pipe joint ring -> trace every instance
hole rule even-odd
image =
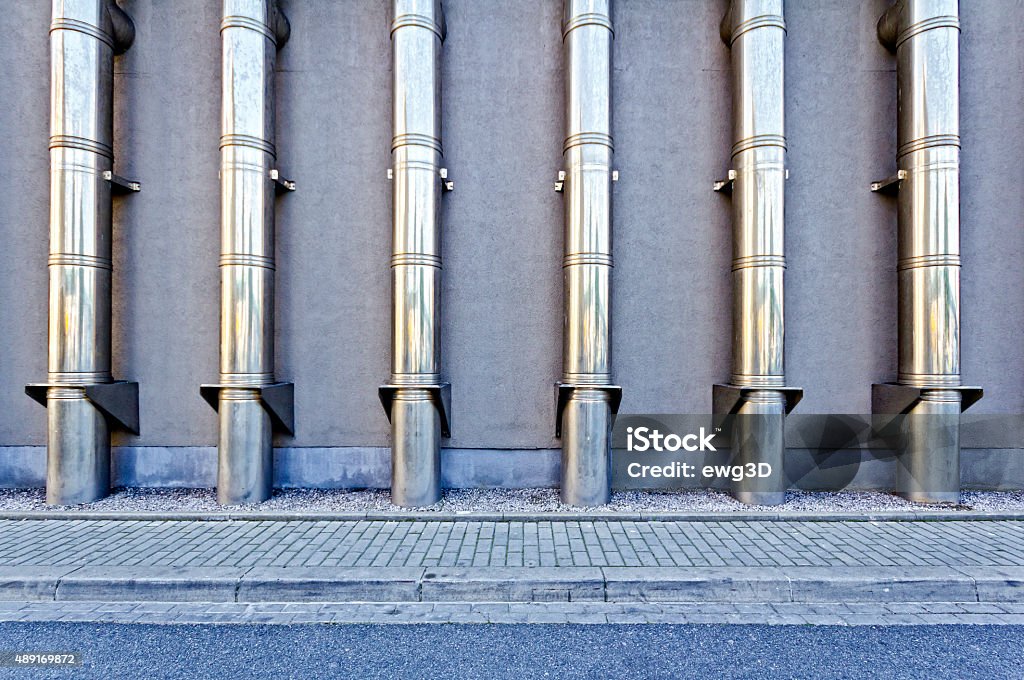
[[[786,151],[787,147],[786,138],[784,135],[765,134],[763,135],[755,135],[738,140],[734,144],[732,148],[732,156],[734,157],[742,152],[761,147],[779,147]]]
[[[108,144],[78,136],[70,135],[55,135],[50,137],[49,149],[60,149],[67,148],[90,152],[104,157],[113,161],[113,148]]]
[[[391,256],[390,264],[392,267],[405,266],[428,266],[442,269],[442,261],[441,257],[435,255],[422,253],[396,253]]]
[[[959,391],[953,390],[940,390],[923,390],[920,395],[920,401],[939,403],[960,403],[962,400],[962,396]]]
[[[391,36],[394,37],[394,33],[400,28],[413,27],[424,28],[432,32],[443,42],[445,38],[445,29],[443,25],[437,21],[433,16],[421,14],[410,13],[397,16],[393,21],[391,28]]]
[[[960,31],[960,25],[959,18],[954,15],[942,15],[923,20],[905,27],[899,32],[895,44],[897,50],[901,44],[914,37],[927,31],[943,28],[951,28]]]
[[[610,134],[599,132],[582,132],[567,137],[563,145],[563,153],[576,146],[580,146],[590,144],[595,144],[605,146],[614,151],[613,139]]]
[[[433,397],[431,391],[427,389],[412,387],[407,388],[400,388],[395,390],[392,397],[392,401],[411,402],[429,402],[433,401]]]
[[[572,253],[566,254],[563,258],[563,268],[582,265],[596,265],[610,267],[614,267],[612,255],[604,253]]]
[[[233,401],[260,402],[260,390],[255,387],[248,388],[244,387],[223,387],[219,392],[218,398],[220,402]]]
[[[84,254],[70,253],[51,253],[48,258],[48,266],[77,266],[93,268],[111,271],[113,268],[111,259]]]
[[[787,400],[785,396],[782,392],[774,390],[756,390],[743,393],[743,401],[748,403],[765,404],[778,404],[785,405]]]
[[[48,382],[71,386],[83,386],[113,382],[111,371],[50,371],[48,374]]]
[[[898,383],[911,386],[925,388],[959,387],[961,384],[961,378],[959,373],[953,374],[919,374],[900,371],[897,378]]]
[[[961,267],[961,258],[959,254],[930,254],[904,258],[900,259],[897,266],[897,270],[902,270],[932,267],[946,266]]]
[[[607,390],[597,387],[577,386],[572,391],[569,397],[569,402],[597,403],[610,403],[611,397]]]
[[[49,386],[46,393],[47,400],[82,400],[86,399],[84,387]]]
[[[731,384],[743,387],[785,387],[785,375],[759,375],[751,374],[733,373],[730,378]]]
[[[742,22],[734,27],[729,42],[730,48],[742,34],[760,28],[781,28],[784,32],[787,30],[783,15],[767,14],[754,17]]]
[[[761,254],[734,258],[732,262],[732,271],[750,268],[775,267],[786,268],[786,261],[785,257],[781,255]]]
[[[562,378],[563,383],[580,387],[592,386],[597,387],[604,387],[612,384],[610,373],[580,373],[564,372]]]
[[[276,270],[275,258],[253,254],[231,253],[225,253],[220,256],[219,266],[247,266]]]
[[[115,46],[114,37],[99,27],[87,22],[69,18],[63,17],[59,18],[55,18],[51,24],[50,31],[51,33],[58,30],[68,30],[78,32],[94,38],[105,44],[113,50]]]
[[[238,146],[252,148],[266,152],[276,159],[276,149],[273,143],[255,136],[239,134],[226,134],[221,136],[220,148]]]
[[[235,387],[258,388],[270,384],[274,382],[274,377],[272,372],[251,373],[226,373],[222,372],[220,375],[220,383],[222,386]]]
[[[251,30],[261,34],[269,40],[276,48],[277,44],[277,37],[271,27],[262,21],[254,18],[241,15],[228,15],[223,18],[220,30],[222,32],[227,29],[232,28],[241,28]]]
[[[395,386],[402,387],[434,387],[442,383],[441,378],[439,373],[392,373],[390,383]]]
[[[901,158],[909,154],[919,151],[931,148],[944,147],[951,147],[960,148],[961,143],[959,134],[944,134],[942,135],[933,135],[909,141],[900,146],[897,152],[897,158]]]
[[[563,24],[562,36],[564,41],[570,32],[578,28],[586,26],[597,26],[605,28],[614,36],[614,29],[609,16],[601,13],[584,13],[573,16]]]
[[[392,142],[392,151],[404,146],[421,146],[430,148],[434,150],[439,154],[443,156],[443,151],[440,138],[432,135],[416,133],[407,133],[394,136]]]

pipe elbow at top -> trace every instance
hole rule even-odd
[[[277,43],[278,50],[287,43],[290,36],[291,29],[289,21],[283,10],[279,7],[278,3],[274,1],[272,15],[272,22],[271,29],[273,30]]]
[[[904,0],[898,0],[892,5],[882,14],[877,23],[877,36],[879,41],[885,48],[891,52],[895,52],[897,39],[899,34],[900,20],[903,10]]]
[[[107,13],[111,27],[111,34],[113,38],[115,54],[123,54],[132,46],[135,36],[135,28],[134,23],[129,15],[117,4],[116,0],[108,0],[107,5]]]

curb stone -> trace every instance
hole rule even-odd
[[[0,567],[0,601],[313,602],[549,602],[553,601],[630,602],[716,602],[801,603],[854,602],[1024,602],[1024,567],[724,567],[720,568],[612,567],[470,567],[293,568],[279,567],[237,568],[225,567],[26,567]]]

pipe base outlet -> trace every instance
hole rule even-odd
[[[392,477],[391,500],[394,505],[410,508],[433,505],[441,500],[441,423],[440,414],[429,390],[414,388],[402,388],[394,392],[391,414],[392,450]]]
[[[574,390],[562,413],[561,436],[562,442],[560,499],[567,505],[582,507],[606,505],[611,499],[611,472],[610,457],[612,414],[609,394],[605,390],[582,387]]]
[[[108,495],[110,487],[110,451],[109,428],[105,417],[85,395],[84,387],[50,387],[47,392],[48,427],[46,481],[46,503],[50,505],[70,505],[93,502]]]
[[[784,417],[786,410],[786,397],[782,392],[771,390],[746,392],[736,416],[733,431],[733,466],[740,466],[744,473],[741,478],[732,482],[731,493],[735,499],[745,504],[756,505],[778,505],[785,502],[785,493],[788,485],[784,469],[785,446],[784,433]]]
[[[901,449],[897,459],[897,494],[913,502],[958,504],[960,500],[960,429],[961,395],[957,390],[924,390],[920,399],[904,418],[900,430]]]
[[[271,498],[273,477],[273,454],[271,418],[261,402],[259,390],[242,388],[222,388],[219,395],[219,428],[217,502],[223,505],[237,505],[263,502]]]

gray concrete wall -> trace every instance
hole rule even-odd
[[[562,198],[550,188],[561,161],[563,87],[558,0],[445,0],[449,30],[443,58],[446,162],[457,189],[444,199],[444,355],[454,394],[454,449],[554,449],[552,384],[560,371]],[[375,392],[388,373],[390,74],[387,0],[281,0],[294,29],[279,57],[279,164],[300,189],[278,201],[278,376],[295,382],[297,434],[277,440],[283,448],[387,447],[389,430]],[[727,171],[730,142],[730,61],[717,29],[727,0],[624,0],[617,4],[614,85],[616,164],[622,176],[615,189],[614,364],[624,391],[622,412],[684,413],[710,410],[711,384],[728,378],[730,323],[730,213],[728,199],[711,192],[711,183]],[[199,396],[198,384],[217,378],[218,280],[219,0],[122,0],[137,24],[136,44],[116,65],[117,172],[143,181],[143,193],[117,200],[115,208],[115,374],[141,383],[142,436],[116,436],[123,447],[210,447],[216,444],[216,417]],[[791,177],[788,187],[787,361],[791,383],[806,388],[802,412],[868,412],[871,384],[895,377],[895,202],[869,193],[867,185],[895,168],[895,60],[876,42],[874,26],[888,0],[788,0],[787,106]],[[1024,16],[1021,0],[962,3],[962,111],[963,369],[965,381],[987,389],[978,412],[1019,413],[1024,406],[1024,267],[1024,203],[1020,167],[1024,152],[1024,46],[1015,33]],[[0,447],[44,445],[46,413],[23,394],[22,385],[45,378],[47,211],[48,3],[2,0],[0,56],[0,330]]]

